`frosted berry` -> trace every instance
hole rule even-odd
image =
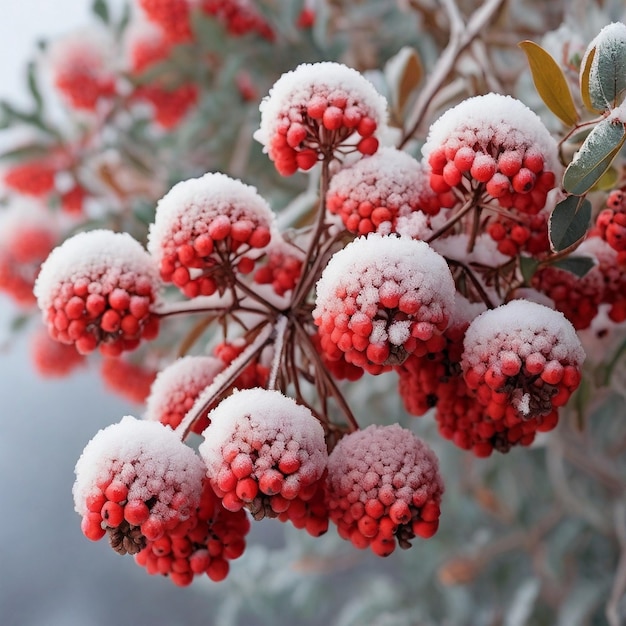
[[[99,538],[98,526],[108,534],[112,548],[120,554],[135,554],[144,548],[147,541],[156,541],[191,517],[194,510],[200,503],[205,468],[200,458],[169,429],[157,423],[137,420],[127,415],[118,423],[99,431],[85,448],[75,467],[76,479],[73,488],[75,509],[83,519],[82,530],[90,539]]]
[[[220,173],[209,173],[199,178],[186,180],[174,186],[158,203],[155,220],[150,229],[148,249],[157,263],[162,279],[167,282],[172,282],[188,297],[211,295],[216,292],[222,293],[234,283],[234,277],[238,264],[243,263],[247,272],[249,263],[255,264],[261,252],[271,241],[274,219],[274,215],[267,203],[254,188]]]
[[[363,430],[353,432],[343,437],[333,450],[328,459],[327,499],[330,518],[338,527],[339,534],[359,548],[369,548],[379,556],[389,556],[398,545],[405,549],[411,546],[410,541],[416,537],[428,538],[436,533],[439,521],[441,499],[444,489],[435,454],[425,443],[410,431],[396,424],[388,426],[371,425]]]
[[[241,36],[252,33],[256,34],[269,41],[275,40],[275,34],[272,27],[256,9],[253,3],[248,0],[201,0],[200,5],[203,12],[214,17],[223,23],[226,30],[231,36]]]
[[[42,266],[35,287],[35,294],[51,337],[63,343],[74,344],[81,354],[86,354],[98,348],[106,356],[118,356],[122,351],[136,349],[141,339],[153,339],[158,332],[158,318],[154,312],[159,286],[157,271],[151,258],[141,245],[128,234],[102,230],[95,230],[75,235],[53,250]]]
[[[159,574],[168,577],[176,586],[187,586],[199,575],[205,574],[212,580],[216,582],[223,580],[229,572],[229,561],[238,558],[244,552],[246,545],[245,538],[250,528],[250,522],[245,511],[232,512],[225,509],[211,488],[209,482],[205,478],[199,504],[188,519],[181,522],[158,539],[146,542],[145,547],[135,555],[136,563],[147,570],[148,574]]]
[[[441,335],[447,326],[453,305],[455,288],[453,280],[445,260],[425,243],[404,237],[384,236],[373,233],[354,241],[333,256],[324,270],[317,285],[316,306],[313,312],[324,354],[334,361],[344,352],[346,360],[374,374],[378,374],[405,360],[410,353],[422,354],[442,350],[444,342]]]
[[[149,420],[155,420],[174,429],[180,424],[183,418],[192,407],[203,389],[211,383],[219,372],[223,370],[225,364],[220,359],[208,356],[187,356],[178,359],[158,373],[147,398],[145,418]],[[191,430],[199,434],[208,426],[207,411],[194,422]]]
[[[246,506],[256,519],[275,517],[287,510],[295,499],[308,493],[320,478],[326,467],[327,453],[323,429],[310,410],[278,392],[257,388],[235,392],[209,413],[210,424],[203,434],[205,439],[198,449],[206,464],[211,485],[228,510],[237,511]]]
[[[358,150],[363,154],[372,155],[378,148],[378,139],[375,134],[380,133],[386,123],[386,99],[375,90],[371,83],[355,70],[335,62],[322,62],[313,64],[301,64],[294,70],[282,75],[260,104],[261,123],[255,137],[264,147],[280,174],[288,176],[300,169],[310,169],[318,160],[331,158],[335,151]]]
[[[472,321],[465,335],[464,350],[461,363],[465,382],[485,409],[485,414],[494,420],[504,419],[508,425],[541,416],[552,421],[553,412],[565,404],[580,382],[582,365],[585,355],[573,326],[561,313],[539,304],[523,300],[513,300],[492,310],[486,311]]]
[[[398,217],[418,211],[434,215],[439,212],[440,207],[436,197],[430,189],[426,172],[423,165],[405,152],[392,148],[381,148],[376,154],[345,167],[332,177],[326,199],[328,211],[340,216],[347,230],[358,235],[366,235],[371,232],[394,233]]]
[[[198,102],[199,94],[198,86],[191,83],[186,83],[173,88],[158,84],[149,84],[141,85],[133,92],[132,97],[133,101],[140,101],[149,103],[153,109],[154,122],[163,129],[171,130],[180,124]]]
[[[254,282],[260,285],[269,284],[277,295],[282,296],[294,289],[301,275],[303,259],[303,254],[299,249],[283,240],[277,235],[273,235],[272,240],[266,254],[265,263],[256,270],[253,276]]]

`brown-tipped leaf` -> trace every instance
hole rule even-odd
[[[385,76],[390,88],[393,98],[395,108],[398,115],[401,115],[408,101],[421,81],[424,73],[423,66],[417,51],[413,48],[409,46],[405,46],[395,55],[388,61],[385,67]]]
[[[602,112],[594,107],[591,99],[590,86],[590,75],[592,66],[596,51],[596,47],[592,47],[583,58],[580,70],[580,88],[581,98],[585,107],[592,112],[597,113]]]
[[[536,43],[527,40],[518,44],[527,57],[533,80],[538,93],[548,108],[553,113],[568,126],[574,126],[578,120],[578,116],[572,96],[565,77],[561,69],[552,56]]]

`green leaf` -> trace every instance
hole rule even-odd
[[[539,264],[538,260],[532,257],[526,256],[519,256],[520,269],[523,278],[526,285],[530,285],[533,275],[534,275]]]
[[[592,191],[596,190],[605,191],[613,190],[617,186],[620,174],[618,170],[615,165],[611,165],[598,180],[591,190]]]
[[[38,84],[36,74],[35,66],[34,62],[28,62],[27,74],[28,88],[32,96],[35,103],[36,111],[41,113],[43,106],[43,101],[41,93]]]
[[[107,25],[110,23],[110,12],[106,0],[94,0],[92,7],[92,12],[98,17]]]
[[[610,166],[613,160],[626,140],[626,133],[623,124],[613,122],[606,118],[596,126],[587,137],[572,161],[568,166],[563,177],[563,185],[566,191],[575,195],[581,195],[585,193],[597,182]]]
[[[554,251],[558,252],[566,249],[584,237],[588,229],[591,217],[591,203],[585,198],[573,195],[572,194],[556,205],[550,216],[549,223],[549,234],[551,245]]]
[[[595,261],[591,257],[581,256],[568,256],[567,258],[561,259],[552,264],[552,265],[568,272],[580,278],[586,275],[595,265]]]
[[[25,144],[16,148],[10,149],[4,152],[0,153],[0,160],[19,160],[19,161],[39,158],[47,155],[50,151],[50,145],[34,142],[32,143]]]
[[[559,66],[550,54],[537,44],[531,41],[524,41],[518,44],[527,57],[534,84],[538,93],[548,108],[561,120],[568,126],[574,126],[578,120],[578,116],[574,102],[564,74]]]
[[[626,88],[626,42],[622,39],[617,39],[610,42],[613,45],[598,45],[596,54],[597,64],[597,72],[592,72],[590,78],[592,82],[591,88],[593,91],[593,86],[594,78],[598,81],[600,89],[606,102],[610,105],[616,106],[620,95]]]

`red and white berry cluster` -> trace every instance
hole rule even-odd
[[[211,485],[227,510],[236,511],[246,507],[256,519],[275,517],[287,511],[296,499],[307,501],[313,498],[318,488],[318,482],[326,468],[327,452],[323,428],[310,410],[277,391],[256,388],[234,392],[209,413],[210,426],[203,432],[204,440],[198,449],[205,462]]]
[[[372,235],[358,238],[333,255],[317,284],[316,305],[312,316],[319,329],[320,342],[324,355],[333,361],[345,356],[345,360],[374,374],[383,372],[404,361],[408,355],[439,351],[444,347],[443,332],[447,326],[454,304],[455,286],[446,261],[425,243],[405,237]]]
[[[135,349],[142,339],[152,339],[158,334],[159,320],[154,311],[160,285],[156,268],[152,259],[139,243],[128,234],[102,230],[93,230],[75,235],[53,250],[41,267],[35,286],[34,292],[51,336],[62,343],[73,343],[80,354],[87,354],[98,348],[106,356],[118,356],[122,351]]]
[[[303,64],[281,76],[260,104],[261,122],[255,137],[264,147],[279,173],[285,176],[293,175],[298,169],[309,170],[319,160],[330,157],[335,151],[341,149],[356,150],[365,155],[374,154],[379,146],[378,136],[386,127],[387,107],[385,98],[377,92],[373,85],[357,71],[342,64],[331,62],[321,62],[313,64]]]
[[[174,283],[187,297],[208,296],[216,292],[223,293],[233,282],[233,270],[246,275],[253,270],[261,251],[270,243],[275,217],[270,207],[254,188],[220,173],[209,173],[197,179],[191,179],[178,183],[158,202],[155,220],[150,229],[148,249],[154,258],[164,281]]]
[[[436,456],[429,446],[410,431],[397,424],[386,426],[372,425],[344,436],[333,450],[328,460],[327,497],[330,519],[337,525],[340,536],[362,549],[369,547],[378,556],[389,556],[398,544],[402,548],[410,547],[410,540],[417,536],[427,539],[436,533],[439,523],[441,497],[444,490]]]

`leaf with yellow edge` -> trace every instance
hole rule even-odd
[[[550,54],[537,44],[531,41],[527,40],[518,44],[527,56],[533,80],[538,93],[548,108],[561,120],[568,126],[574,126],[578,120],[578,116],[574,102],[565,77],[560,67]]]
[[[581,98],[585,107],[591,112],[600,113],[601,111],[595,108],[592,103],[590,91],[590,75],[592,66],[596,51],[596,47],[592,47],[585,56],[582,61],[583,64],[580,69],[580,88]]]
[[[424,71],[423,66],[417,51],[413,48],[409,46],[403,46],[398,53],[388,60],[385,66],[384,73],[391,90],[394,106],[398,114],[401,115],[408,101],[423,78]]]

